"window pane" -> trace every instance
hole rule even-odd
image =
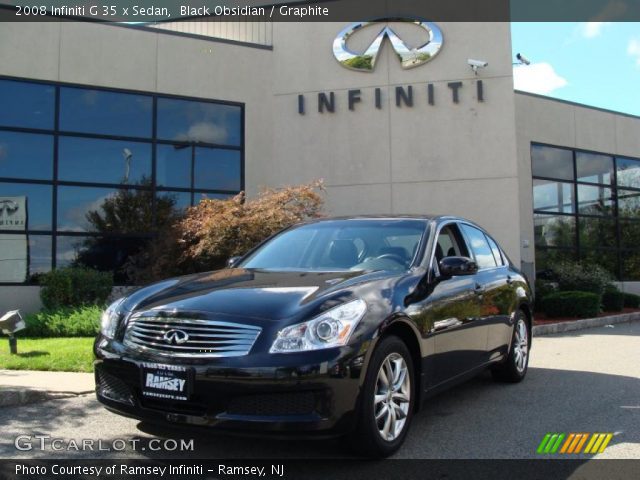
[[[0,125],[7,126],[31,128],[53,129],[54,123],[55,87],[48,85],[9,80],[0,80]]]
[[[618,215],[621,217],[631,217],[640,218],[640,192],[637,191],[618,189],[617,193],[618,197]]]
[[[575,261],[576,257],[575,251],[571,249],[549,249],[536,247],[535,254],[536,270],[536,274],[540,275],[550,270],[553,270],[559,263],[567,261]]]
[[[157,193],[158,198],[167,201],[171,202],[174,208],[178,211],[184,211],[187,207],[191,206],[191,192],[161,191]]]
[[[52,220],[52,187],[48,185],[43,185],[12,183],[0,183],[0,229],[23,230],[27,228],[31,230],[51,230]]]
[[[581,249],[580,260],[592,264],[601,266],[615,278],[619,278],[618,269],[618,251],[602,250],[585,250]]]
[[[589,182],[593,183],[606,184],[611,185],[613,177],[613,157],[597,154],[580,152],[576,152],[576,164],[578,181]]]
[[[24,178],[42,180],[51,180],[53,173],[53,136],[49,135],[34,134],[0,131],[0,177]]]
[[[640,248],[640,221],[636,220],[620,220],[620,241],[621,247],[626,248]]]
[[[60,180],[99,183],[151,185],[151,145],[146,143],[69,137],[59,137],[59,159],[58,176]]]
[[[2,268],[0,268],[0,282],[21,283],[27,281],[29,274],[29,236],[25,233],[12,234],[8,233],[0,233],[0,264]]]
[[[157,154],[156,177],[158,186],[162,186],[184,188],[191,188],[191,166],[192,146],[178,145],[157,145]]]
[[[531,149],[532,161],[532,172],[533,176],[537,176],[568,180],[574,180],[573,163],[573,155],[571,150],[550,147],[537,145],[532,145]]]
[[[203,148],[197,148],[196,151],[194,177],[195,188],[204,189],[240,191],[241,187],[241,164],[240,151]]]
[[[29,245],[29,281],[35,281],[38,275],[50,271],[52,263],[52,242],[52,235],[29,235],[28,243]]]
[[[150,137],[152,133],[152,97],[140,95],[76,88],[60,87],[60,130],[68,131],[138,137]]]
[[[575,222],[575,217],[537,214],[536,214],[534,220],[535,246],[541,246],[564,247],[574,247],[576,239]]]
[[[58,267],[68,266],[72,265],[113,272],[115,284],[131,284],[127,269],[127,263],[132,256],[141,252],[147,245],[149,240],[145,238],[139,238],[72,236],[58,236],[56,259]]]
[[[78,187],[60,186],[58,190],[58,230],[65,231],[86,231],[102,233],[140,233],[152,231],[152,199],[154,194],[149,190],[122,189],[118,190],[103,188]]]
[[[574,213],[573,188],[573,184],[543,180],[533,180],[533,195],[534,209],[551,212],[564,213]]]
[[[610,188],[586,185],[579,184],[578,187],[578,208],[580,214],[599,215],[613,215],[613,205],[612,192]]]
[[[622,276],[621,280],[630,281],[640,281],[640,250],[632,250],[628,251],[622,251],[621,256]]]
[[[619,186],[635,188],[640,188],[640,160],[637,160],[625,158],[616,158],[617,172],[617,183]]]
[[[595,218],[583,217],[579,219],[580,237],[580,249],[589,248],[608,247],[617,248],[616,236],[617,238],[615,220],[604,218]]]
[[[157,105],[158,111],[157,132],[158,138],[168,140],[210,143],[239,146],[241,141],[241,107],[212,103],[163,98],[159,98]]]
[[[474,254],[479,268],[488,268],[497,266],[490,247],[483,232],[471,226],[463,224],[461,227],[467,237],[467,239]]]

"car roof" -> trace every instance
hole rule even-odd
[[[426,214],[422,215],[416,214],[368,214],[364,215],[352,215],[323,217],[311,219],[301,223],[314,223],[326,221],[345,220],[404,220],[409,219],[435,221],[438,222],[447,220],[462,221],[471,223],[475,223],[464,218],[450,215],[434,215]]]
[[[418,214],[364,214],[362,215],[340,216],[323,217],[311,219],[301,222],[295,225],[305,225],[329,221],[354,220],[421,220],[433,222],[440,224],[447,222],[454,221],[467,223],[474,226],[487,233],[487,232],[483,227],[472,221],[462,217],[450,215],[434,214],[433,215],[427,214],[420,215]]]

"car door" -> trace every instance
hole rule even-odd
[[[494,273],[491,302],[496,313],[494,319],[489,326],[487,341],[487,348],[490,361],[507,354],[512,335],[513,327],[513,319],[511,315],[519,301],[516,292],[516,285],[514,281],[514,274],[510,269],[509,262],[495,240],[485,232],[486,237],[498,266]]]
[[[479,305],[479,317],[477,321],[478,333],[486,339],[485,352],[478,360],[478,365],[490,360],[496,348],[502,344],[503,326],[507,318],[509,309],[508,302],[508,294],[507,273],[500,255],[497,259],[487,235],[480,229],[472,225],[464,223],[460,227],[478,267],[478,271],[475,277],[474,291]]]
[[[486,336],[479,335],[476,327],[479,316],[479,305],[475,292],[475,277],[471,276],[456,276],[438,281],[428,299],[427,309],[434,335],[435,365],[434,381],[438,384],[465,373],[477,364],[479,357],[486,351]],[[432,260],[432,268],[438,273],[438,264],[441,259],[448,256],[469,256],[469,251],[457,224],[453,222],[444,226],[438,234]]]

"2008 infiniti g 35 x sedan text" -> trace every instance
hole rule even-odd
[[[241,258],[230,259],[228,269],[167,280],[140,289],[112,304],[103,314],[101,333],[95,342],[97,397],[110,411],[135,418],[207,426],[223,430],[280,434],[348,435],[359,452],[378,457],[394,453],[404,441],[412,418],[426,397],[489,366],[496,379],[517,383],[526,375],[531,339],[531,293],[527,282],[491,236],[471,222],[456,217],[361,217],[317,220],[292,227],[277,234]]]

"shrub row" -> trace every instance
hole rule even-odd
[[[26,329],[20,332],[20,336],[37,337],[86,337],[95,336],[99,330],[102,307],[93,305],[92,306],[59,308],[55,310],[44,310],[38,313],[28,315],[25,317]]]
[[[585,318],[597,316],[600,310],[600,295],[591,292],[577,291],[562,291],[560,292],[552,293],[546,296],[542,300],[542,309],[548,317],[576,317]]]
[[[104,305],[112,291],[113,283],[113,277],[111,273],[84,268],[67,267],[54,270],[43,275],[40,281],[41,286],[40,297],[46,310],[55,310],[63,308],[78,307],[86,305]]]
[[[625,293],[623,294],[624,298],[624,307],[629,308],[640,308],[640,295],[637,295],[629,293]]]
[[[602,296],[602,302],[603,310],[607,312],[618,312],[623,310],[624,306],[624,293],[622,292],[614,286],[610,284],[605,290]]]

